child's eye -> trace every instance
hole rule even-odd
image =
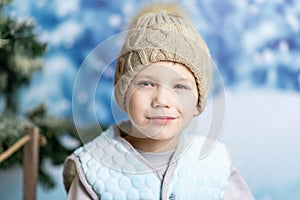
[[[141,86],[149,86],[154,87],[154,83],[150,81],[142,81],[138,82],[138,85]]]
[[[184,85],[180,84],[176,84],[175,87],[177,89],[188,89],[188,87]]]

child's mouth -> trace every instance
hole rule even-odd
[[[168,116],[155,116],[153,117],[147,117],[150,121],[151,119],[151,122],[158,124],[166,124],[173,121],[177,119],[176,117]]]

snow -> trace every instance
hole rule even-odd
[[[79,11],[80,9],[80,0],[67,0],[61,1],[55,0],[57,1],[54,1],[56,13],[60,18],[65,17],[69,14],[75,13]]]
[[[295,16],[291,15],[287,15],[289,16],[286,16],[286,19],[289,25],[290,25],[293,30],[293,31],[298,33],[299,31],[299,25],[298,20]]]
[[[122,20],[120,15],[116,14],[115,14],[111,16],[109,20],[109,23],[111,27],[116,28],[121,26]]]
[[[300,150],[299,140],[300,126],[299,120],[300,118],[300,94],[298,93],[267,90],[260,89],[258,90],[251,90],[235,92],[229,90],[226,95],[227,108],[226,111],[226,119],[222,139],[228,146],[231,152],[236,165],[240,170],[254,192],[262,188],[268,187],[272,189],[280,187],[286,198],[294,195],[288,191],[299,184],[300,176],[300,160],[295,157]],[[270,193],[273,199],[279,198]]]
[[[41,38],[44,41],[46,41],[53,47],[61,45],[65,43],[67,44],[73,41],[78,37],[79,37],[83,30],[81,25],[75,20],[69,20],[60,24],[54,31],[44,32]]]

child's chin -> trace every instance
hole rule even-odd
[[[169,140],[176,137],[180,133],[181,128],[176,125],[160,125],[162,126],[155,124],[149,124],[147,127],[138,129],[141,135],[145,138],[147,138],[155,140]]]
[[[173,139],[175,140],[177,135],[179,135],[175,133],[171,134],[169,133],[171,132],[166,132],[164,131],[160,132],[154,135],[148,137],[154,140],[160,141],[173,140]]]

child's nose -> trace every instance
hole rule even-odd
[[[156,88],[152,102],[152,106],[155,107],[170,107],[172,100],[172,98],[175,98],[174,93],[173,95],[172,90],[165,86],[160,85]]]

